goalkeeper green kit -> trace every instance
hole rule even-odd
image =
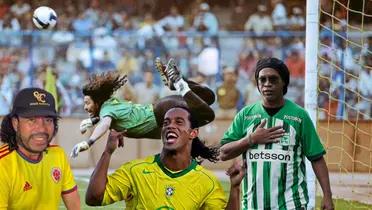
[[[101,107],[99,115],[101,119],[106,116],[112,117],[111,129],[118,131],[122,131],[126,130],[127,136],[135,138],[138,137],[144,137],[144,135],[157,128],[157,124],[156,122],[152,104],[148,104],[144,105],[140,104],[133,104],[132,102],[116,99],[118,98],[110,98],[109,100],[105,101]]]

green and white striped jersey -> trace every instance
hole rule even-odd
[[[243,158],[247,160],[247,176],[244,177],[243,182],[242,209],[284,209],[300,209],[308,204],[308,194],[306,180],[305,156],[311,161],[318,158],[325,154],[325,150],[320,141],[319,137],[309,116],[305,110],[296,104],[289,100],[285,100],[284,106],[273,116],[268,115],[260,102],[247,106],[237,114],[228,130],[224,134],[221,144],[225,144],[230,142],[239,140],[253,132],[264,119],[268,120],[265,126],[267,128],[282,125],[286,133],[277,143],[254,145],[243,154]]]

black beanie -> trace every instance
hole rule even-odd
[[[276,58],[263,58],[258,61],[256,65],[255,76],[255,78],[257,86],[258,88],[258,76],[260,71],[265,68],[271,68],[276,70],[279,74],[282,80],[284,81],[283,94],[284,96],[287,92],[287,88],[290,80],[289,74],[290,75],[288,68],[283,61],[280,60]]]

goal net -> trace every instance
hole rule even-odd
[[[364,206],[353,201],[372,204],[372,105],[372,10],[372,0],[326,0],[319,3],[316,8],[312,8],[315,1],[307,2],[307,24],[317,24],[311,29],[307,27],[307,47],[317,46],[315,54],[313,49],[307,49],[307,63],[312,63],[306,67],[306,80],[314,79],[316,83],[306,81],[305,89],[311,96],[305,97],[305,108],[315,113],[315,122],[324,145],[327,149],[326,159],[330,173],[331,186],[334,198],[341,198],[334,201],[337,209],[358,209],[367,209],[372,207]],[[317,187],[316,193],[321,196],[321,188]],[[313,104],[314,96],[317,103]],[[314,34],[315,30],[320,33]]]

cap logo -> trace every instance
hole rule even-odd
[[[39,103],[43,103],[47,102],[45,100],[46,94],[42,93],[37,92],[39,91],[34,91],[33,94],[36,99]]]

